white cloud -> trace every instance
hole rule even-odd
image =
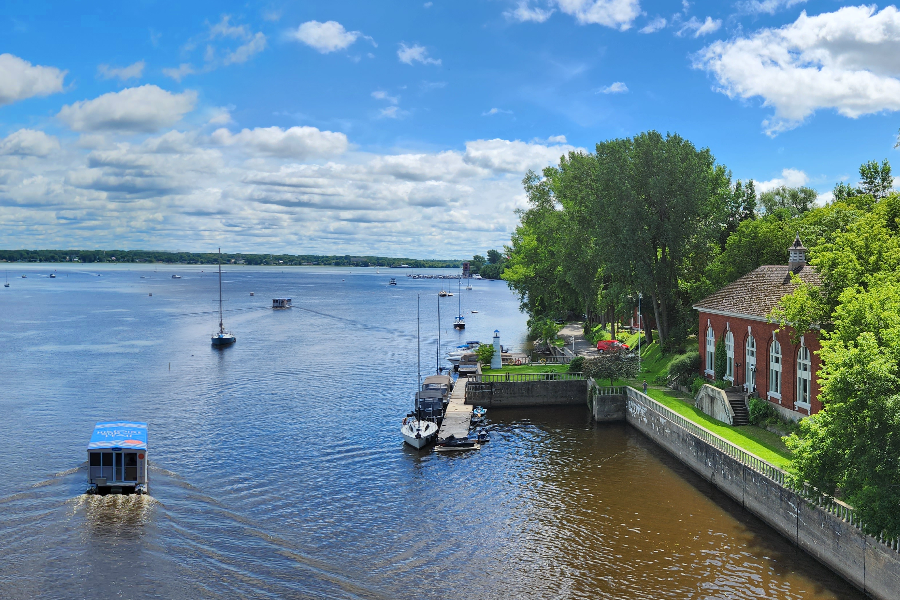
[[[215,25],[211,25],[209,29],[209,38],[214,39],[219,37],[237,39],[249,39],[252,35],[248,27],[245,25],[236,26],[230,24],[230,15],[223,15],[221,21]]]
[[[527,0],[518,1],[516,8],[512,10],[502,13],[508,18],[520,22],[531,22],[542,23],[549,19],[551,15],[555,12],[554,9],[543,9],[530,6]]]
[[[346,31],[343,25],[335,21],[330,21],[322,23],[314,20],[300,25],[297,30],[289,32],[288,37],[301,42],[313,48],[321,53],[328,53],[347,48],[355,42],[362,34],[358,31]]]
[[[874,6],[844,7],[835,12],[808,17],[804,11],[795,22],[778,29],[763,29],[748,37],[714,42],[695,55],[694,66],[708,71],[717,79],[720,91],[732,98],[762,97],[764,106],[774,107],[774,115],[762,123],[770,136],[797,126],[818,109],[833,108],[840,114],[852,118],[885,110],[900,111],[900,12],[892,5],[877,13]]]
[[[371,95],[375,99],[388,101],[392,104],[397,104],[400,98],[395,96],[390,96],[384,91],[378,90],[372,92]]]
[[[58,150],[60,146],[57,138],[48,135],[42,131],[29,129],[21,129],[0,140],[0,155],[11,155],[44,157]]]
[[[513,114],[513,111],[509,110],[501,109],[494,107],[489,110],[482,113],[482,116],[492,116],[498,114]]]
[[[264,50],[266,46],[266,37],[262,32],[257,32],[249,41],[228,54],[224,60],[224,64],[241,64],[245,62],[255,55]]]
[[[692,32],[694,39],[716,31],[722,26],[722,21],[718,19],[714,20],[711,17],[707,16],[705,21],[701,22],[697,18],[692,16],[689,20],[685,22],[677,32],[677,35],[682,36]]]
[[[666,19],[662,17],[657,17],[657,18],[648,23],[648,24],[639,30],[639,33],[649,34],[660,30],[666,27],[667,23]]]
[[[207,123],[213,125],[226,125],[233,122],[229,108],[220,107],[212,110],[211,115]]]
[[[38,66],[31,63],[9,53],[0,54],[0,106],[37,96],[45,96],[62,91],[64,78],[67,72],[54,67]]]
[[[116,131],[153,132],[176,123],[187,113],[193,110],[196,100],[196,92],[190,91],[179,94],[173,94],[154,85],[146,85],[108,93],[92,100],[79,101],[63,107],[56,116],[75,131]]]
[[[239,145],[264,155],[293,158],[299,160],[336,156],[342,154],[347,150],[348,144],[346,134],[327,131],[321,131],[314,127],[299,126],[286,129],[276,127],[245,129],[235,135],[225,128],[216,130],[211,137],[214,143],[225,146]]]
[[[126,81],[130,79],[140,79],[143,73],[146,63],[142,60],[125,67],[114,67],[104,64],[98,65],[98,75],[105,79],[117,78],[121,81]]]
[[[597,24],[625,31],[630,28],[633,22],[641,13],[639,0],[554,0],[561,12],[575,17],[580,24]]]
[[[800,187],[808,184],[809,178],[804,171],[790,168],[786,168],[782,170],[781,177],[774,178],[770,180],[755,183],[755,189],[760,193],[772,190],[781,186],[794,187]]]
[[[411,65],[415,62],[426,64],[441,65],[441,60],[428,57],[428,53],[426,48],[417,44],[409,47],[404,43],[401,43],[397,54],[400,62]]]
[[[606,94],[625,93],[629,91],[625,83],[621,82],[615,82],[610,85],[605,87],[600,90],[600,93]]]
[[[430,8],[433,4],[433,2],[429,1],[430,2],[425,2],[423,6],[425,7],[423,8]]]
[[[466,143],[466,151],[463,160],[468,164],[481,167],[495,172],[518,173],[524,174],[528,169],[539,169],[550,164],[556,164],[561,156],[577,149],[572,146],[563,144],[550,146],[498,139],[491,140],[479,140]]]
[[[791,8],[796,5],[805,3],[808,0],[749,0],[751,1],[739,2],[737,5],[739,12],[747,14],[766,14],[773,15],[783,9]]]
[[[188,63],[182,63],[178,68],[162,68],[163,74],[179,82],[188,75],[196,73],[193,67]]]

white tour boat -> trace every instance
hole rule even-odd
[[[148,437],[147,422],[112,421],[114,422],[100,422],[96,424],[87,448],[88,458],[88,494],[120,494],[127,493],[144,494],[148,493],[149,480],[147,450]]]

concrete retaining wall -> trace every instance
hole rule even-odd
[[[854,525],[804,499],[795,493],[692,434],[654,409],[653,401],[633,388],[626,388],[626,421],[788,539],[867,594],[879,600],[896,600],[900,595],[900,553],[871,537],[865,535]]]
[[[591,409],[594,420],[598,422],[625,421],[626,412],[626,395],[623,393],[609,393],[612,391],[624,391],[623,387],[613,390],[599,385],[592,379],[588,379],[587,389],[588,397],[588,403]]]
[[[567,405],[585,405],[587,396],[587,380],[565,380],[561,381],[549,380],[550,381],[468,383],[466,393],[466,404],[490,407],[517,407]]]
[[[734,411],[729,402],[726,394],[723,390],[707,384],[704,384],[699,391],[695,400],[695,406],[706,414],[719,421],[732,425],[734,421]]]

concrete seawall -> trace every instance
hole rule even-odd
[[[574,380],[516,381],[501,381],[474,383],[469,383],[466,390],[466,404],[488,407],[519,407],[565,405],[585,405],[588,386],[587,379]]]
[[[871,596],[880,600],[896,600],[900,595],[900,554],[888,545],[862,533],[854,524],[808,501],[801,496],[707,442],[661,414],[652,400],[632,388],[626,388],[624,402],[627,422],[792,542],[851,583]],[[609,412],[607,407],[600,410],[604,413]]]

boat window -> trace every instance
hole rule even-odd
[[[124,481],[137,481],[137,454],[133,452],[129,452],[124,455],[125,473]]]
[[[89,460],[89,475],[91,481],[99,477],[103,477],[111,481],[113,480],[113,454],[110,452],[91,452]]]
[[[121,452],[117,452],[113,454],[114,460],[115,481],[122,481],[123,479],[122,465],[123,461],[123,456]]]

